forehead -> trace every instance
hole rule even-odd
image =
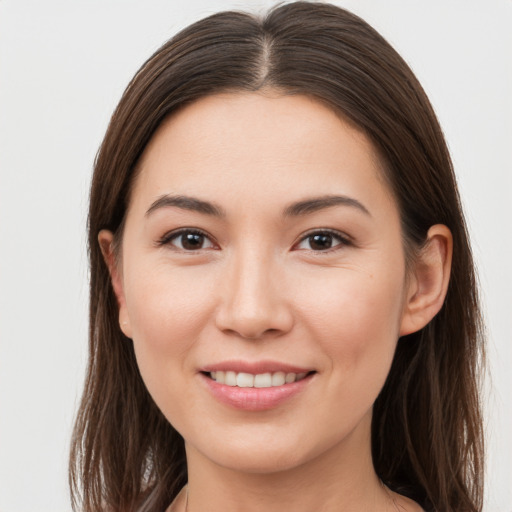
[[[246,207],[255,202],[268,206],[305,195],[325,195],[339,193],[359,196],[372,203],[391,197],[375,148],[366,136],[322,103],[306,96],[253,93],[223,93],[203,98],[175,113],[161,125],[146,148],[141,160],[131,202],[149,202],[164,194],[187,194],[207,197],[222,202],[237,201]]]

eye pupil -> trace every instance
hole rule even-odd
[[[181,239],[182,245],[184,249],[195,250],[201,248],[204,242],[204,235],[196,233],[186,233],[181,235]]]
[[[328,234],[315,234],[310,237],[310,246],[313,250],[317,250],[328,249],[332,247],[332,235]]]

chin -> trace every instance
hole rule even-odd
[[[230,470],[239,472],[255,474],[262,474],[260,475],[289,471],[299,466],[305,461],[302,457],[298,457],[292,453],[283,453],[272,451],[258,450],[255,453],[249,452],[242,454],[238,452],[231,457],[227,454],[215,461],[218,465]]]
[[[310,436],[282,435],[270,436],[266,435],[243,437],[217,438],[215,442],[211,440],[207,443],[201,443],[192,448],[187,445],[187,451],[192,450],[201,458],[206,459],[218,466],[232,471],[255,474],[269,474],[290,471],[310,462],[329,450],[330,446],[320,443],[310,445],[303,441]]]

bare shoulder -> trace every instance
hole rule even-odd
[[[419,504],[413,500],[409,498],[399,494],[393,492],[394,502],[397,508],[397,511],[404,512],[424,512],[423,508]]]

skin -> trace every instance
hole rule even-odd
[[[450,231],[440,224],[430,228],[427,245],[407,274],[397,203],[385,181],[377,154],[367,137],[320,103],[304,96],[284,96],[270,93],[231,93],[202,98],[164,122],[145,149],[129,205],[119,258],[114,257],[111,232],[101,231],[99,238],[119,304],[119,318],[122,331],[133,340],[138,364],[147,388],[165,416],[185,439],[189,472],[188,512],[215,511],[321,511],[421,510],[414,502],[385,490],[377,478],[371,460],[370,434],[372,407],[388,373],[399,336],[421,329],[441,308],[448,284],[452,245]],[[238,410],[212,397],[199,370],[208,364],[229,360],[286,362],[315,371],[302,391],[277,407],[263,411]],[[282,216],[291,203],[329,195],[345,196],[363,205],[339,204],[300,215]],[[225,213],[222,217],[162,204],[151,207],[164,195],[192,196],[217,205]],[[196,250],[187,249],[183,238],[168,235],[179,228],[193,228],[206,234]],[[323,233],[328,230],[338,233],[319,248],[311,237],[311,231]],[[183,493],[171,508],[178,512],[186,507]]]

